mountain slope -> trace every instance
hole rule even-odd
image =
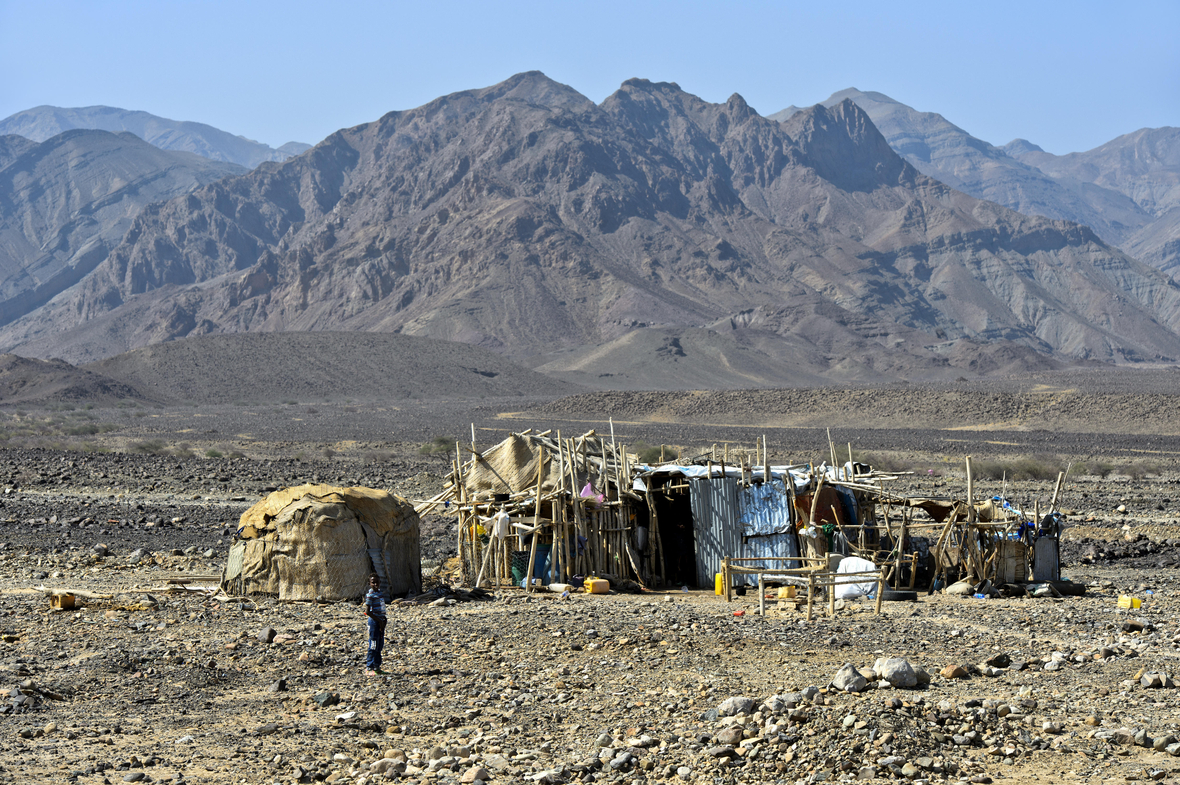
[[[1017,140],[1003,148],[1012,156],[1045,172],[1059,181],[1079,183],[1121,193],[1155,219],[1126,238],[1123,247],[1138,258],[1169,271],[1180,269],[1180,234],[1177,215],[1180,210],[1180,128],[1165,127],[1140,130],[1117,138],[1090,151],[1059,156],[1050,154],[1023,140]]]
[[[15,134],[40,142],[74,129],[102,130],[114,133],[129,132],[161,149],[195,153],[210,160],[234,163],[251,169],[265,161],[280,161],[309,149],[309,145],[290,141],[276,150],[265,144],[234,135],[202,123],[170,120],[141,111],[133,111],[103,106],[68,108],[40,106],[11,115],[0,122],[0,134]]]
[[[1001,149],[976,138],[936,113],[918,111],[883,94],[850,88],[836,93],[823,102],[824,106],[833,106],[849,98],[868,114],[894,150],[920,171],[972,196],[1001,204],[1027,215],[1038,215],[1085,224],[1110,244],[1118,246],[1150,222],[1154,215],[1119,191],[1091,181],[1069,178],[1062,180],[1038,168],[1036,163],[1023,156],[1013,157],[1006,148]],[[793,106],[769,117],[781,121],[802,110]]]
[[[73,130],[39,144],[18,136],[0,136],[0,323],[11,321],[45,303],[89,274],[117,245],[141,209],[150,202],[166,200],[226,176],[246,171],[240,166],[206,160],[192,154],[162,151],[129,134],[113,134],[101,131]]]
[[[1022,215],[956,191],[921,174],[895,153],[864,111],[851,101],[801,111],[780,124],[759,116],[736,94],[723,104],[706,103],[671,84],[629,80],[599,106],[538,73],[527,73],[488,88],[459,93],[334,134],[302,156],[204,187],[187,196],[144,209],[121,244],[79,289],[0,331],[0,344],[29,354],[87,361],[179,337],[224,332],[336,330],[408,333],[478,344],[512,356],[584,369],[581,356],[639,329],[674,337],[704,326],[717,335],[701,345],[734,344],[762,354],[779,377],[797,372],[851,379],[989,371],[1001,365],[1050,366],[1058,359],[1135,360],[1180,357],[1180,286],[1109,247],[1083,226]]]
[[[143,392],[157,401],[211,403],[349,400],[447,399],[536,395],[567,395],[581,388],[543,376],[478,347],[411,336],[321,332],[307,333],[221,335],[191,338],[142,348],[79,369]]]

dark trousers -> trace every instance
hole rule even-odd
[[[368,617],[368,631],[369,637],[366,664],[367,670],[377,670],[381,668],[386,624],[385,618]]]

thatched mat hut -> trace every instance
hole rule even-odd
[[[231,594],[270,594],[282,600],[310,600],[333,601],[360,598],[367,590],[369,575],[375,571],[381,577],[386,596],[421,591],[419,518],[408,501],[382,490],[360,487],[345,488],[316,484],[307,484],[274,492],[244,512],[221,581],[222,589]]]

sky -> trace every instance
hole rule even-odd
[[[374,120],[389,111],[413,108],[450,92],[489,86],[521,71],[539,70],[599,103],[630,77],[672,82],[707,101],[722,102],[736,92],[764,116],[793,104],[808,107],[847,87],[880,92],[922,111],[937,112],[978,138],[999,145],[1023,137],[1056,154],[1086,150],[1141,127],[1180,126],[1180,0],[1129,2],[846,2],[617,2],[613,0],[345,2],[187,0],[111,1],[0,0],[0,118],[41,104],[69,107],[107,105],[203,123],[278,147],[289,140],[314,144],[336,130]]]

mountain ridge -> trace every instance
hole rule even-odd
[[[0,322],[9,322],[43,304],[88,276],[121,240],[138,212],[150,202],[169,199],[221,178],[246,171],[242,166],[206,160],[193,154],[160,150],[131,134],[75,129],[39,143],[12,135],[0,137]]]
[[[973,196],[1002,204],[1024,214],[1068,220],[1090,226],[1105,241],[1158,268],[1170,271],[1180,268],[1180,250],[1168,242],[1176,238],[1175,219],[1167,215],[1180,201],[1180,128],[1145,129],[1121,136],[1090,151],[1053,156],[1026,139],[1017,139],[999,148],[975,137],[937,113],[918,111],[881,93],[850,88],[837,92],[821,103],[827,107],[849,98],[865,109],[893,147],[903,157],[921,171]],[[801,109],[793,105],[769,117],[783,122]],[[1154,161],[1156,166],[1144,166],[1143,161]]]
[[[145,208],[120,244],[77,290],[0,331],[0,346],[82,362],[181,337],[220,333],[325,330],[395,332],[474,343],[542,368],[553,361],[578,374],[600,348],[639,330],[700,350],[701,359],[723,344],[757,357],[781,377],[886,378],[987,372],[1001,366],[1030,370],[1078,361],[1167,361],[1180,356],[1180,287],[1166,276],[1110,248],[1083,225],[1026,216],[974,198],[925,175],[897,154],[863,109],[850,99],[798,112],[781,123],[758,116],[739,95],[711,104],[671,84],[629,79],[599,105],[534,71],[486,88],[463,91],[335,133],[304,154]]]
[[[14,114],[0,121],[0,135],[14,134],[39,142],[44,142],[64,132],[76,129],[102,130],[114,133],[128,132],[161,149],[194,153],[206,158],[253,168],[265,161],[280,161],[303,152],[311,146],[297,142],[289,142],[277,148],[233,134],[203,123],[171,120],[142,111],[103,106],[67,108],[41,105]]]

